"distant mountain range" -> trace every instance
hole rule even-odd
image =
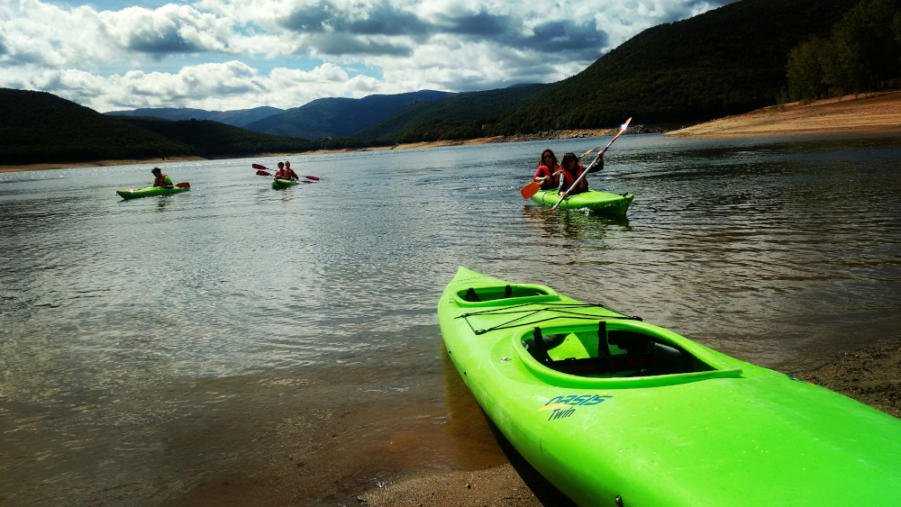
[[[349,147],[440,139],[458,139],[501,134],[534,133],[558,129],[604,127],[615,125],[630,116],[644,125],[680,125],[745,111],[774,103],[786,84],[787,53],[801,41],[829,34],[831,28],[857,0],[743,0],[677,23],[660,25],[644,31],[602,57],[582,72],[561,82],[544,85],[528,85],[470,93],[452,93],[428,90],[394,95],[374,95],[360,99],[324,98],[287,110],[265,107],[236,111],[213,112],[196,109],[142,109],[101,114],[45,93],[0,89],[0,162],[19,163],[34,161],[150,157],[197,153],[210,157],[269,151],[299,151],[316,147]]]
[[[302,106],[285,110],[272,107],[259,107],[250,109],[227,111],[211,111],[189,108],[148,108],[107,112],[108,116],[125,117],[154,118],[173,121],[186,120],[209,120],[247,129],[256,132],[296,138],[316,140],[335,137],[348,137],[357,132],[392,116],[408,106],[436,101],[457,95],[449,92],[422,90],[416,92],[388,95],[371,95],[359,99],[343,98],[323,98],[312,101]]]
[[[186,120],[208,120],[238,127],[243,127],[260,120],[284,112],[282,109],[266,106],[249,109],[225,111],[208,111],[200,109],[186,108],[144,108],[132,110],[116,111],[104,113],[110,116],[155,118],[173,121]]]
[[[279,113],[246,125],[249,130],[285,136],[309,139],[319,139],[333,137],[347,137],[360,130],[391,117],[410,105],[432,102],[453,96],[453,93],[429,90],[422,90],[417,92],[388,95],[371,95],[360,99],[340,98],[324,98],[315,100],[305,105]]]

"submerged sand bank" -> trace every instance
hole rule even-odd
[[[763,108],[745,114],[730,116],[669,132],[668,135],[690,137],[747,137],[847,133],[901,133],[901,91],[886,92],[847,96],[806,103],[798,102]]]

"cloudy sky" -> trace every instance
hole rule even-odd
[[[132,1],[0,0],[0,87],[47,91],[101,111],[147,107],[193,107],[214,110],[240,109],[266,105],[289,109],[321,97],[360,97],[376,93],[394,93],[428,89],[452,91],[483,90],[527,82],[554,82],[579,72],[597,58],[647,27],[690,17],[729,2],[722,0],[494,0],[483,1],[345,0],[201,0],[177,3],[156,0]]]

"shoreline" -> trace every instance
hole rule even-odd
[[[850,95],[805,103],[797,102],[770,106],[746,113],[724,117],[678,129],[663,132],[668,136],[690,138],[736,138],[841,134],[901,134],[901,90]],[[262,153],[249,155],[243,158],[295,157],[309,155],[377,151],[386,151],[489,144],[602,137],[614,134],[618,128],[600,129],[587,128],[550,131],[528,134],[492,136],[461,140],[427,141],[358,148],[322,149],[296,153]],[[111,166],[116,165],[159,164],[189,161],[217,160],[198,156],[180,156],[165,158],[36,163],[16,165],[0,163],[0,173]],[[655,132],[638,125],[632,127],[631,133]]]
[[[355,148],[323,149],[294,153],[261,153],[238,157],[243,158],[300,157],[299,156],[376,151],[385,151],[434,148],[440,147],[478,145],[499,143],[570,139],[599,137],[615,133],[619,129],[574,129],[542,132],[535,134],[525,134],[505,136],[494,136],[460,140],[446,140],[403,143],[390,146],[378,146]],[[108,160],[76,162],[56,162],[21,164],[0,164],[0,173],[36,171],[58,169],[67,169],[88,168],[123,165],[160,164],[189,161],[212,161],[218,159],[195,156],[177,156],[165,158]]]
[[[80,162],[56,162],[24,164],[18,165],[0,164],[0,173],[22,172],[61,169],[95,168],[100,167],[125,165],[158,164],[166,164],[176,162],[195,161],[210,160],[203,157],[195,156],[182,156],[180,157],[171,157],[163,158],[141,159],[104,160]]]

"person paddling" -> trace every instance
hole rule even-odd
[[[561,164],[564,177],[564,190],[571,188],[575,181],[579,179],[579,183],[570,191],[568,195],[576,194],[586,192],[589,190],[587,179],[583,177],[580,181],[579,178],[586,169],[574,153],[566,153],[563,158]],[[604,163],[603,154],[601,154],[595,164],[587,170],[591,173],[603,170]]]
[[[155,177],[152,187],[174,188],[174,185],[171,179],[167,174],[163,174],[159,167],[154,167],[151,172]]]
[[[285,179],[299,180],[299,176],[291,169],[289,161],[285,161],[285,165],[284,169]]]
[[[275,179],[288,179],[285,172],[285,166],[284,162],[279,161],[277,164],[278,169],[275,171],[274,176]]]
[[[537,167],[532,180],[541,182],[541,190],[547,190],[552,189],[557,187],[558,180],[557,176],[561,168],[553,151],[549,149],[545,149],[542,153]]]

